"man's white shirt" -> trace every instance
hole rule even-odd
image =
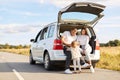
[[[67,44],[71,44],[72,42],[76,40],[77,36],[71,36],[71,35],[70,31],[65,31],[64,33],[63,31],[62,37],[63,35],[64,39]]]

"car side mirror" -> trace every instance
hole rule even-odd
[[[31,38],[30,42],[34,42],[36,40],[32,39]]]

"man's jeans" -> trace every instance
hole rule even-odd
[[[69,69],[71,61],[72,55],[71,56],[71,51],[66,49],[70,48],[65,46],[64,46],[63,50],[65,55],[66,55],[66,60],[65,69]]]

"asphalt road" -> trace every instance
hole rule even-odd
[[[82,69],[82,73],[78,74],[64,74],[64,70],[62,69],[57,68],[57,69],[51,71],[47,71],[44,69],[43,64],[38,63],[35,65],[31,65],[29,64],[29,60],[28,56],[14,54],[2,52],[0,52],[0,80],[120,80],[120,72],[116,71],[107,70],[103,69],[99,69],[97,68],[95,69],[95,73],[92,73],[88,70],[90,69]]]

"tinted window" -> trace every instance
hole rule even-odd
[[[62,18],[61,16],[62,20],[79,20],[86,21],[90,21],[94,20],[97,16],[92,14],[80,12],[69,12],[62,14]]]
[[[40,40],[48,38],[47,37],[47,31],[48,27],[44,28],[41,35]]]
[[[35,42],[39,41],[41,35],[42,29],[37,35],[35,39]]]
[[[48,33],[48,38],[53,37],[54,31],[54,27],[55,29],[54,25],[51,25]]]

